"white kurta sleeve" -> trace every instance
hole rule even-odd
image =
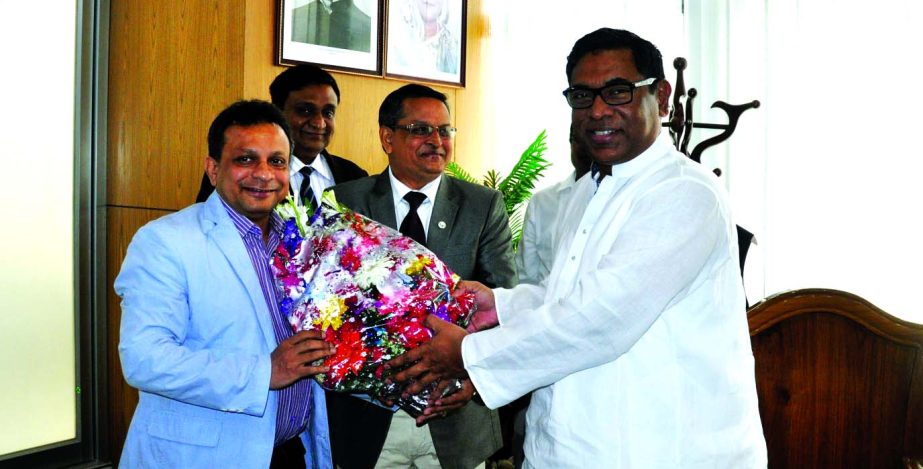
[[[537,193],[530,201],[525,213],[522,234],[516,255],[516,264],[519,283],[539,284],[550,271],[550,265],[546,265],[547,260],[542,250],[541,238],[544,234],[541,226],[541,197]]]
[[[549,274],[554,261],[554,234],[560,221],[558,213],[570,193],[570,189],[574,182],[574,172],[563,180],[533,195],[528,204],[523,220],[523,230],[516,257],[516,262],[519,278],[519,283],[540,284]]]

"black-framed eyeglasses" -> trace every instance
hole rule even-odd
[[[435,130],[442,139],[454,139],[457,129],[448,125],[438,126],[438,127],[428,124],[412,123],[405,125],[395,125],[391,128],[404,130],[416,137],[429,137]]]
[[[627,104],[631,102],[633,98],[633,91],[637,88],[650,85],[656,81],[656,78],[651,77],[632,83],[627,83],[620,80],[616,83],[607,84],[600,88],[576,87],[571,87],[563,91],[563,93],[570,107],[574,109],[584,109],[592,106],[596,96],[600,96],[605,103],[613,106]]]

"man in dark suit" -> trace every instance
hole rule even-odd
[[[336,111],[340,101],[340,92],[336,82],[329,73],[314,65],[305,64],[288,68],[277,76],[269,87],[272,103],[282,110],[291,128],[294,151],[290,169],[290,187],[293,194],[300,194],[299,201],[303,198],[310,200],[319,196],[323,190],[336,184],[368,176],[367,172],[349,160],[328,153],[326,149],[334,132]],[[196,202],[204,202],[214,189],[207,177],[203,176]],[[309,183],[310,190],[304,186],[306,178]]]
[[[452,156],[454,134],[445,95],[425,86],[411,84],[394,91],[384,101],[379,110],[379,135],[383,149],[388,155],[389,167],[381,174],[338,185],[332,189],[339,201],[355,211],[419,239],[463,279],[477,279],[493,286],[513,286],[516,280],[508,220],[500,192],[445,176],[442,171]],[[343,469],[381,467],[434,467],[471,469],[481,464],[502,445],[497,414],[476,401],[418,428],[415,421],[402,410],[394,413],[353,396],[328,394],[328,413],[334,462]],[[423,440],[427,450],[411,449],[408,440]],[[463,392],[473,392],[467,384]]]

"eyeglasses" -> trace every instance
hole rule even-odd
[[[432,125],[426,124],[412,123],[405,125],[395,125],[391,127],[394,129],[401,129],[406,131],[416,137],[428,137],[432,135],[434,131],[437,131],[440,138],[445,139],[453,139],[458,129],[447,125],[437,127]]]
[[[652,77],[632,83],[619,82],[614,84],[608,84],[600,88],[572,87],[562,91],[570,107],[574,109],[584,109],[592,106],[596,96],[600,96],[605,103],[613,106],[627,104],[631,102],[633,98],[633,91],[637,88],[650,85],[658,79]]]

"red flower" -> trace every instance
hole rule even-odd
[[[290,273],[287,265],[290,259],[286,256],[285,258],[284,250],[280,248],[280,249],[276,251],[275,255],[272,256],[271,261],[272,266],[276,269],[276,272],[278,272],[285,276],[289,275]]]
[[[454,301],[447,302],[446,307],[450,322],[459,323],[462,317],[467,318],[470,313],[474,310],[475,304],[474,294],[470,292],[466,292],[466,293],[456,296]]]
[[[354,247],[349,247],[344,249],[340,258],[340,265],[348,271],[351,272],[356,272],[360,268],[361,264],[361,257]]]
[[[412,349],[417,347],[430,340],[432,336],[431,331],[423,325],[421,320],[411,319],[413,320],[406,321],[403,328],[400,332],[407,349]]]
[[[322,256],[328,253],[332,252],[336,252],[338,247],[335,239],[329,235],[319,237],[314,240],[313,252],[315,256]]]
[[[326,380],[336,385],[350,373],[357,376],[369,354],[362,340],[361,324],[354,321],[347,321],[336,331],[331,328],[327,329],[324,340],[331,343],[337,344],[336,353],[325,360],[324,365],[331,367]]]

